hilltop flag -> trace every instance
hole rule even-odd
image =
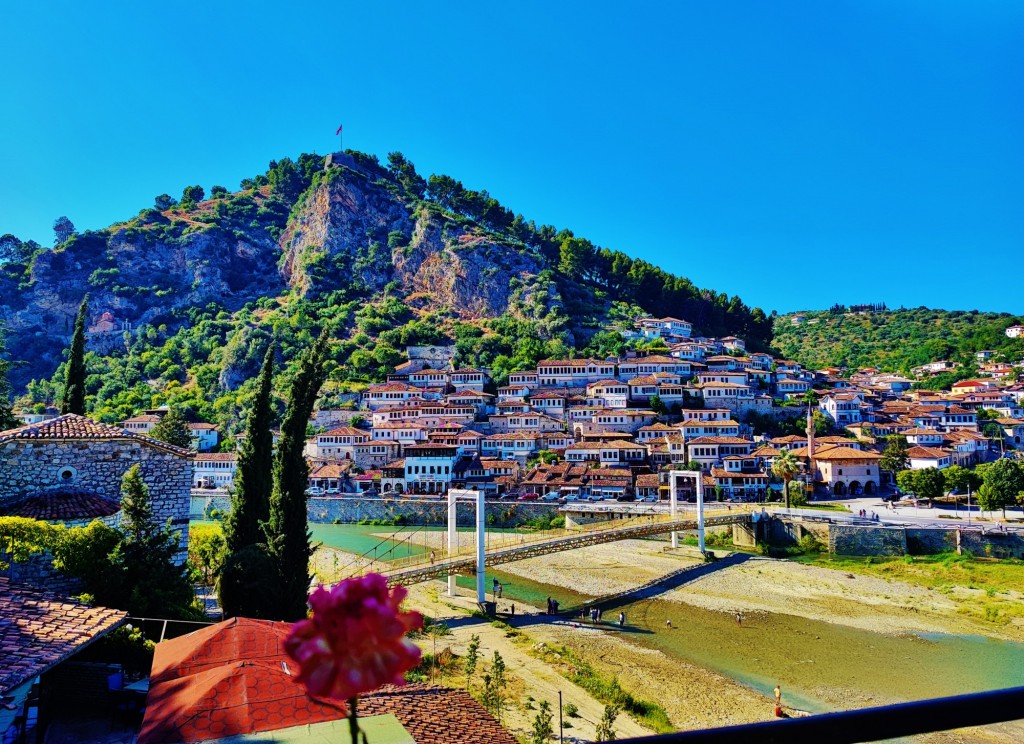
[[[341,134],[342,132],[342,125],[339,125],[339,126],[335,133],[336,136]]]

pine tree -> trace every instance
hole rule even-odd
[[[274,463],[274,487],[270,502],[270,514],[266,532],[269,552],[277,568],[279,596],[275,614],[279,620],[296,621],[306,616],[309,581],[309,561],[312,551],[307,521],[306,490],[308,486],[308,466],[304,454],[306,429],[319,391],[326,377],[324,367],[328,345],[326,329],[314,344],[302,356],[297,374],[293,380]]]
[[[185,575],[185,568],[174,561],[179,548],[179,533],[171,531],[169,523],[162,526],[155,521],[153,508],[148,489],[143,481],[138,465],[133,465],[122,478],[120,541],[109,556],[110,568],[109,576],[96,591],[96,602],[113,607],[126,610],[135,615],[146,617],[193,618],[198,614],[192,607],[194,593]]]
[[[191,431],[185,418],[178,409],[171,408],[150,431],[150,437],[186,449],[191,446]]]
[[[274,366],[275,347],[272,343],[267,350],[259,376],[246,424],[246,436],[238,459],[231,504],[231,511],[224,524],[225,537],[228,551],[233,553],[248,545],[260,543],[263,539],[261,524],[268,520],[270,498],[273,488],[273,445],[272,434],[273,412],[271,403],[272,381]]]
[[[601,720],[598,724],[595,731],[595,741],[600,742],[612,741],[616,740],[616,733],[614,727],[615,721],[620,711],[619,705],[606,705]]]
[[[76,319],[70,349],[69,357],[65,370],[64,388],[61,401],[61,414],[85,415],[85,323],[88,310],[88,294],[81,303]]]
[[[534,719],[533,726],[530,736],[530,740],[531,744],[545,744],[550,741],[554,734],[553,727],[553,716],[550,705],[547,701],[541,701],[538,712]]]

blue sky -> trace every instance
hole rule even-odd
[[[1024,4],[1015,0],[775,2],[574,3],[266,2],[189,4],[48,2],[5,4],[0,19],[7,31],[0,55],[0,231],[50,244],[53,218],[66,213],[80,229],[101,227],[135,214],[162,191],[178,196],[186,184],[238,186],[239,179],[263,171],[272,158],[335,149],[334,130],[344,122],[347,146],[383,156],[399,149],[424,173],[447,173],[539,222],[570,228],[598,244],[625,251],[770,311],[829,307],[835,301],[1024,312],[1020,275],[1024,228]]]

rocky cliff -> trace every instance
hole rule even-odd
[[[244,180],[242,190],[163,209],[144,209],[136,217],[103,230],[84,232],[49,250],[5,236],[0,256],[0,325],[6,328],[8,356],[17,363],[10,377],[19,394],[30,380],[48,380],[59,367],[76,310],[86,292],[90,297],[92,394],[97,408],[113,406],[107,417],[188,393],[196,406],[235,389],[254,372],[262,349],[274,337],[286,363],[319,327],[327,326],[337,340],[333,381],[370,381],[382,377],[408,344],[457,344],[459,363],[521,368],[546,355],[571,353],[606,323],[612,304],[694,319],[708,331],[744,334],[763,325],[763,312],[750,310],[737,299],[706,292],[645,262],[595,247],[567,231],[538,227],[504,208],[485,192],[472,192],[446,176],[421,178],[409,162],[393,153],[386,168],[370,156],[353,153],[272,162],[267,174]],[[29,402],[40,405],[55,388],[33,386]]]

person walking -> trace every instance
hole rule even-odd
[[[737,625],[742,627],[742,613],[738,610],[735,615]]]
[[[431,550],[430,553],[430,561],[431,565],[435,565],[436,554],[435,556],[435,551]]]
[[[618,616],[618,624],[620,628],[625,626],[624,625],[625,621],[625,616],[624,612],[620,612]]]

